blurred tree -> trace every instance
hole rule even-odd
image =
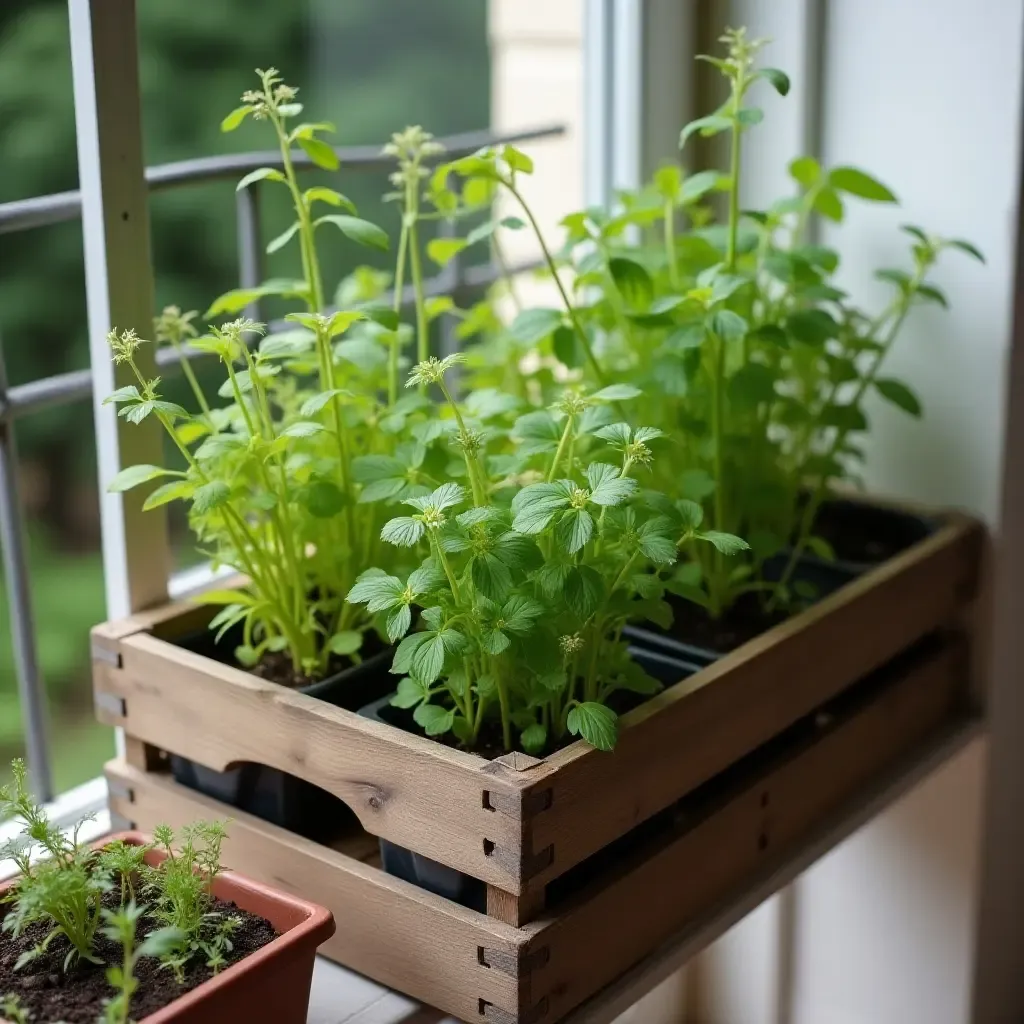
[[[437,134],[485,127],[490,113],[485,2],[474,0],[309,0],[305,3],[248,0],[184,3],[179,0],[139,0],[145,147],[148,164],[269,145],[258,124],[224,137],[218,122],[252,83],[254,67],[274,64],[300,89],[310,112],[337,125],[339,142],[379,143],[407,123],[422,123]],[[77,178],[67,10],[65,0],[4,0],[0,16],[0,202],[76,188]],[[76,222],[0,238],[0,331],[13,384],[88,365],[81,232]],[[233,184],[224,181],[155,195],[151,203],[158,304],[169,302],[202,309],[211,298],[237,281]],[[81,403],[28,418],[19,425],[19,440],[35,471],[31,474],[40,512],[57,540],[71,545],[91,541],[95,515],[82,513],[81,483],[93,471],[90,408]],[[344,185],[366,214],[388,224],[394,211],[382,212],[375,203],[386,182],[379,177]],[[281,207],[266,210],[267,239],[286,215]],[[327,263],[336,277],[354,257],[332,254]],[[290,259],[284,252],[269,265],[272,272]]]

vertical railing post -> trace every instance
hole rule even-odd
[[[94,382],[94,411],[99,473],[103,555],[108,617],[116,618],[165,600],[170,564],[166,517],[158,511],[142,513],[142,493],[108,494],[105,486],[122,465],[162,462],[162,439],[153,416],[137,427],[119,420],[113,407],[102,405],[103,398],[116,388],[132,382],[125,366],[113,367],[106,338],[110,328],[134,329],[143,337],[152,337],[153,283],[141,126],[135,0],[69,0],[70,27],[91,362]],[[143,374],[155,376],[155,352],[147,345],[138,353]]]
[[[53,797],[53,788],[45,689],[39,666],[35,627],[26,550],[26,539],[18,483],[17,456],[13,419],[7,401],[8,382],[2,344],[0,342],[0,541],[16,678],[24,733],[25,749],[31,789],[36,799],[44,803]]]
[[[239,272],[239,287],[244,288],[254,288],[262,282],[262,253],[260,241],[259,199],[256,185],[251,185],[237,191],[236,196],[236,232]],[[255,321],[260,320],[260,305],[257,299],[246,308],[246,316]]]

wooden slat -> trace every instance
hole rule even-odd
[[[522,829],[518,813],[522,784],[513,770],[370,720],[170,644],[143,632],[120,640],[121,668],[99,662],[93,667],[96,692],[116,694],[123,702],[123,718],[106,703],[96,711],[105,723],[122,726],[129,735],[218,770],[244,760],[260,763],[296,775],[338,796],[357,814],[366,830],[514,893],[521,889]]]
[[[933,630],[952,621],[975,594],[983,531],[975,521],[955,514],[932,537],[771,630],[625,716],[614,756],[609,756],[580,742],[571,745],[518,776],[530,783],[530,792],[545,793],[550,807],[531,818],[532,850],[552,849],[551,863],[534,878],[541,883],[557,876],[719,772]]]
[[[717,903],[749,876],[784,856],[825,816],[856,796],[859,789],[957,718],[966,687],[964,651],[953,645],[938,652],[895,683],[880,697],[845,720],[817,742],[748,783],[674,842],[640,863],[623,869],[616,878],[596,883],[569,906],[521,930],[534,933],[528,952],[541,965],[532,973],[532,997],[539,1021],[554,1022],[644,957],[696,915]]]
[[[225,864],[241,873],[330,907],[337,922],[337,932],[321,949],[322,954],[386,985],[468,1021],[478,1020],[481,999],[509,1014],[516,1014],[521,988],[514,974],[525,938],[518,930],[442,899],[339,852],[295,836],[279,828],[227,808],[178,785],[165,776],[145,774],[117,760],[105,766],[111,789],[111,810],[146,832],[162,822],[175,827],[197,820],[222,818],[230,812],[229,836],[224,848]],[[480,950],[487,950],[494,966],[487,966]]]

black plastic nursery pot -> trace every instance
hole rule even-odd
[[[650,650],[666,652],[675,657],[703,667],[722,658],[758,632],[745,633],[738,629],[734,642],[707,645],[682,639],[677,633],[677,626],[664,631],[651,623],[644,626],[626,626],[622,633],[626,638]],[[793,574],[794,583],[807,584],[814,595],[811,603],[828,596],[860,574],[845,566],[816,558],[801,557]],[[763,570],[765,578],[769,580],[778,579],[785,569],[788,557],[784,554],[779,554],[766,561]],[[676,615],[676,621],[686,621],[684,617],[702,613],[693,604],[667,594],[667,598]],[[751,594],[746,598],[750,605],[756,606],[756,597]],[[763,629],[771,628],[772,621],[764,620]]]
[[[486,886],[482,881],[387,840],[379,839],[381,864],[385,872],[465,907],[482,913],[486,912]],[[665,652],[630,646],[629,653],[649,674],[668,687],[699,671],[700,666]],[[410,710],[391,706],[392,691],[358,710],[361,716],[411,732],[420,732]]]
[[[904,551],[935,533],[940,524],[935,518],[892,506],[881,505],[845,498],[832,498],[822,502],[817,515],[814,532],[828,542],[836,554],[835,561],[826,561],[808,551],[804,560],[809,564],[816,563],[843,569],[857,576]]]
[[[325,791],[293,775],[253,762],[247,762],[224,771],[213,770],[184,757],[171,753],[170,758],[171,773],[177,782],[227,805],[313,840],[328,839],[354,815],[343,802]],[[295,691],[345,709],[355,711],[388,690],[394,681],[388,672],[393,655],[393,648],[384,648],[358,664]],[[217,648],[209,632],[190,636],[179,642],[181,646],[221,661],[223,648]]]

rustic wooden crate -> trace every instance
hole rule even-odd
[[[516,753],[491,762],[330,705],[191,652],[170,641],[200,628],[211,611],[183,602],[95,628],[91,637],[98,718],[123,729],[139,748],[140,764],[158,748],[218,770],[251,760],[299,776],[344,800],[368,831],[486,882],[489,913],[517,926],[539,913],[547,884],[717,774],[932,631],[961,619],[976,595],[983,531],[973,519],[951,512],[932,536],[625,715],[617,748],[611,756],[579,741],[543,759]]]
[[[225,859],[232,867],[330,907],[338,922],[337,934],[321,950],[328,957],[466,1021],[484,1020],[504,1024],[552,1024],[764,869],[770,869],[828,817],[841,812],[874,782],[967,715],[967,652],[961,638],[948,637],[905,655],[866,684],[850,690],[658,816],[659,828],[635,848],[616,849],[603,868],[592,861],[548,887],[549,906],[521,928],[459,906],[388,875],[374,866],[376,843],[363,833],[329,848],[228,808],[174,783],[154,758],[148,768],[117,761],[107,766],[113,813],[132,826],[147,830],[164,821],[174,826],[199,818],[232,817]],[[495,774],[502,784],[485,790],[500,808],[506,798],[520,808],[533,789],[512,787],[502,766]],[[449,797],[440,786],[432,808]],[[505,812],[478,807],[482,814],[500,816]],[[643,801],[643,781],[635,797]]]

